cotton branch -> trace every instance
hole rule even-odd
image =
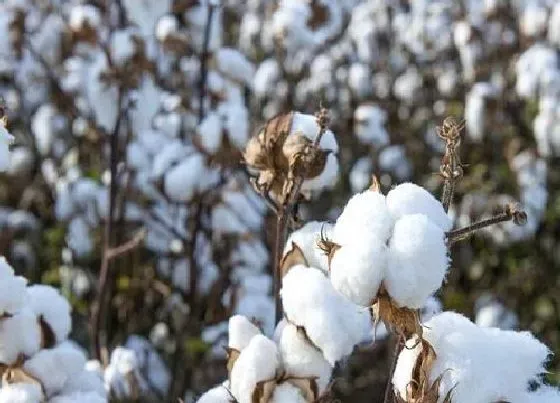
[[[456,242],[467,238],[477,231],[490,226],[503,222],[512,221],[517,225],[524,225],[527,220],[527,213],[512,204],[508,204],[505,208],[504,212],[487,219],[476,222],[466,227],[446,232],[448,245],[451,246]]]
[[[444,121],[442,126],[437,128],[437,135],[446,142],[445,151],[440,167],[440,173],[444,179],[442,199],[442,204],[446,213],[449,207],[453,200],[456,183],[463,175],[463,171],[459,153],[461,141],[461,131],[464,126],[464,122],[459,124],[451,117],[447,117]]]

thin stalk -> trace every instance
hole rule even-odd
[[[282,281],[281,274],[281,263],[283,252],[283,248],[286,241],[287,217],[289,216],[285,208],[280,208],[277,215],[275,241],[273,263],[274,292],[275,304],[275,320],[277,324],[282,318],[282,314],[283,310],[280,296],[281,282]]]

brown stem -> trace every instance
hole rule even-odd
[[[391,365],[388,378],[386,385],[384,397],[384,403],[388,403],[392,400],[393,396],[392,380],[395,370],[397,362],[398,357],[400,352],[401,345],[399,336],[394,335],[395,340],[395,344],[393,352],[391,359]]]
[[[106,259],[113,259],[126,253],[136,248],[141,242],[144,238],[146,234],[145,230],[141,230],[129,241],[119,246],[109,249],[105,255]]]
[[[456,178],[452,177],[450,178],[445,178],[443,187],[442,202],[443,207],[445,212],[447,213],[450,206],[453,200],[454,195]]]
[[[512,221],[518,225],[524,225],[526,221],[527,217],[526,213],[509,204],[503,213],[498,214],[490,218],[476,222],[466,227],[450,231],[446,233],[448,245],[450,246],[456,242],[467,238],[477,231],[495,224],[503,222]]]
[[[282,318],[282,314],[283,310],[280,295],[281,284],[282,280],[281,275],[281,263],[284,245],[286,241],[286,230],[287,218],[289,215],[285,209],[281,207],[278,212],[277,216],[273,263],[274,294],[275,302],[275,320],[277,324]]]

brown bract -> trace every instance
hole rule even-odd
[[[313,403],[319,398],[319,392],[317,383],[315,378],[294,377],[286,374],[280,374],[277,378],[269,380],[262,381],[258,383],[253,393],[252,399],[252,403],[271,403],[276,387],[283,384],[289,384],[299,390],[306,402]]]
[[[35,384],[41,387],[43,395],[45,395],[44,387],[40,380],[35,377],[24,370],[23,366],[25,362],[25,357],[22,355],[20,355],[17,360],[13,363],[9,365],[4,364],[0,364],[0,370],[1,386],[4,387],[11,384],[20,383]]]
[[[440,374],[433,382],[430,382],[430,373],[437,357],[434,349],[426,340],[420,340],[421,349],[413,369],[412,375],[412,379],[407,386],[405,399],[397,393],[396,396],[396,402],[401,403],[437,403],[439,400],[439,389],[444,373]],[[443,399],[443,403],[452,403],[452,397],[453,387],[446,394]]]
[[[422,336],[422,327],[420,323],[418,311],[405,307],[399,307],[392,299],[382,284],[380,287],[378,294],[371,307],[371,311],[375,317],[376,322],[382,321],[389,330],[398,334],[406,340],[416,334],[421,340]]]
[[[293,118],[293,111],[270,119],[257,135],[251,138],[248,143],[244,155],[244,159],[247,165],[256,175],[253,184],[258,192],[271,198],[276,204],[286,204],[294,188],[296,178],[311,179],[321,174],[325,166],[329,150],[322,150],[315,146],[313,142],[301,133],[290,134]]]
[[[280,265],[281,276],[282,278],[288,273],[291,268],[295,266],[300,265],[309,266],[303,252],[299,246],[294,242],[292,242],[292,246],[291,250],[286,253],[282,259]]]

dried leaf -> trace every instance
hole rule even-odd
[[[271,399],[274,393],[277,383],[276,379],[269,380],[258,382],[252,396],[252,403],[268,403]]]
[[[226,348],[227,360],[226,367],[228,372],[228,376],[231,381],[231,372],[235,363],[239,357],[241,353],[239,350],[232,348],[227,347],[229,348]]]
[[[396,332],[400,335],[407,339],[416,334],[422,340],[422,327],[419,320],[419,315],[417,310],[413,310],[405,307],[399,307],[387,293],[383,285],[382,285],[371,309],[376,318],[376,322],[382,321],[388,329]]]
[[[294,242],[292,242],[292,247],[290,251],[285,254],[281,261],[280,266],[280,270],[282,278],[288,273],[291,268],[297,265],[301,265],[308,266],[308,263],[301,248]]]

